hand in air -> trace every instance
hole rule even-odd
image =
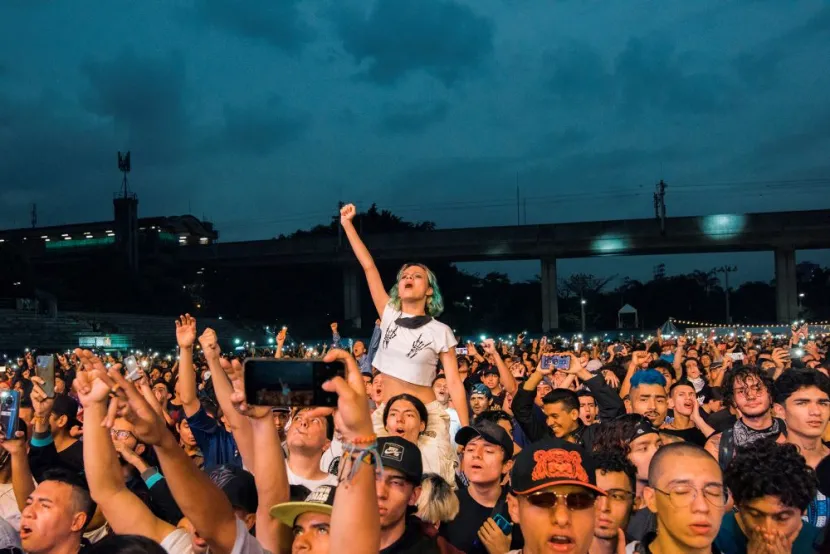
[[[181,348],[187,348],[192,347],[196,339],[197,334],[196,319],[190,316],[190,314],[185,314],[176,321],[176,335],[178,346]]]
[[[350,224],[354,218],[356,214],[356,207],[352,204],[347,204],[341,208],[340,212],[341,218],[341,225]]]

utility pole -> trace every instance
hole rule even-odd
[[[516,177],[516,190],[517,212],[517,226],[521,226],[520,205],[520,197],[519,178],[517,172]]]
[[[334,223],[338,230],[338,249],[342,248],[342,225],[339,224],[340,211],[345,204],[341,200],[338,203],[338,210],[337,215],[332,217]]]
[[[665,235],[665,227],[666,209],[665,198],[666,184],[662,179],[655,187],[655,192],[653,197],[655,213],[655,218],[660,220],[660,225],[661,235]]]
[[[31,212],[31,223],[33,229],[37,226],[37,204],[33,202]]]
[[[586,300],[583,298],[581,298],[581,328],[583,335],[586,331]]]
[[[728,325],[732,323],[730,308],[730,300],[729,277],[728,278],[729,273],[736,272],[738,268],[735,266],[722,266],[722,267],[713,269],[712,271],[718,273],[723,273],[724,277],[725,302],[726,312],[726,319]]]

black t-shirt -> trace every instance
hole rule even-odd
[[[707,439],[707,438],[696,426],[688,429],[680,430],[665,428],[660,429],[660,432],[681,438],[685,441],[704,447]]]
[[[471,497],[467,489],[459,483],[456,493],[459,500],[459,513],[453,521],[444,523],[439,527],[439,533],[451,544],[458,549],[468,554],[487,554],[487,549],[478,541],[477,533],[486,520],[493,515],[494,508],[483,506]],[[523,547],[523,540],[519,527],[514,524],[511,543],[511,549],[519,549]],[[496,506],[500,506],[499,513],[510,521],[506,500]]]
[[[440,554],[440,550],[436,538],[431,538],[422,532],[420,524],[417,520],[411,518],[407,520],[405,530],[403,534],[396,542],[384,549],[380,550],[380,554]]]
[[[721,432],[733,426],[737,419],[728,409],[723,409],[715,413],[709,414],[702,410],[701,414],[707,424],[711,426],[717,432]]]

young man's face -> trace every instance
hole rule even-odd
[[[504,451],[501,446],[490,443],[481,437],[478,437],[469,441],[464,447],[461,467],[463,472],[471,483],[482,485],[497,484],[501,482],[504,472],[507,471],[504,456]]]
[[[644,384],[631,391],[630,396],[632,409],[633,413],[645,416],[654,426],[659,428],[665,420],[668,408],[667,395],[665,390],[660,384]]]
[[[744,416],[751,417],[760,417],[770,410],[771,406],[771,402],[770,393],[764,384],[754,376],[750,375],[744,380],[736,381],[733,386],[734,398],[734,402],[736,406]]]
[[[585,425],[591,425],[596,422],[596,420],[598,413],[598,408],[595,399],[591,396],[579,396],[580,410],[579,414],[580,418]]]
[[[292,554],[330,554],[329,532],[331,515],[314,512],[306,512],[297,517],[292,528],[293,535]]]
[[[386,425],[386,429],[390,434],[399,436],[417,445],[418,437],[425,429],[425,425],[414,405],[410,402],[406,400],[397,400],[390,408],[387,416]]]
[[[690,417],[694,409],[694,404],[696,400],[696,393],[693,387],[687,386],[678,386],[672,391],[671,398],[671,403],[675,413]]]
[[[608,496],[599,496],[596,503],[594,535],[596,538],[609,540],[617,537],[619,528],[626,529],[632,509],[635,493],[631,481],[623,471],[609,472],[601,470],[596,471],[597,486],[607,492]]]
[[[595,505],[591,505],[587,508],[570,510],[566,505],[563,498],[557,498],[555,504],[549,507],[534,505],[533,499],[528,496],[509,497],[508,502],[511,519],[521,526],[527,551],[536,553],[565,552],[576,554],[588,553],[594,535]],[[560,494],[583,493],[586,489],[572,485],[558,485],[542,491]]]
[[[670,536],[680,552],[700,551],[709,547],[717,536],[725,509],[725,492],[721,470],[714,458],[702,455],[690,456],[675,453],[661,460],[659,475],[653,476],[650,481],[654,486],[645,488],[644,495],[648,508],[656,515],[658,523],[658,534],[665,533]]]
[[[73,533],[79,533],[82,529],[86,522],[86,514],[75,510],[72,486],[65,483],[54,481],[45,481],[39,484],[27,500],[25,508],[21,513],[20,530],[21,543],[26,552],[50,552],[61,544],[67,542]]]
[[[446,404],[449,400],[449,393],[447,383],[445,378],[437,378],[433,384],[433,390],[436,397],[439,403]]]
[[[327,431],[327,423],[325,419],[321,417],[311,417],[308,410],[302,410],[293,419],[290,427],[287,433],[287,444],[289,449],[294,448],[306,449],[310,451],[324,451],[328,444]]]
[[[778,532],[794,540],[802,528],[801,512],[796,508],[782,504],[779,497],[769,495],[746,502],[739,507],[736,516],[746,534],[752,533],[752,529],[759,528],[763,532]]]
[[[547,382],[542,381],[537,385],[536,392],[535,403],[539,406],[543,405],[542,399],[549,393],[553,390],[551,386]]]
[[[482,383],[490,389],[493,390],[499,388],[499,376],[492,374],[485,374],[482,378]]]
[[[818,388],[813,386],[798,389],[781,405],[777,405],[776,409],[785,419],[788,431],[804,437],[815,438],[822,437],[830,419],[830,397]]]
[[[654,455],[662,445],[662,441],[658,433],[649,433],[638,437],[629,443],[630,451],[628,458],[637,469],[637,480],[645,483],[648,479],[648,473],[649,465]]]
[[[381,529],[391,527],[406,517],[407,507],[416,505],[421,489],[408,481],[400,471],[385,467],[383,472],[376,474],[376,491],[380,516]]]
[[[546,423],[554,433],[556,437],[561,438],[565,436],[578,428],[579,411],[574,409],[570,409],[560,402],[548,403],[543,405],[543,411],[546,416]]]
[[[470,403],[473,414],[477,416],[484,412],[488,410],[490,406],[490,399],[486,396],[482,394],[473,394],[470,398]]]

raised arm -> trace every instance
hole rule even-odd
[[[87,367],[96,367],[92,372],[79,372],[73,385],[84,408],[84,433],[83,448],[85,472],[91,496],[98,505],[114,532],[120,534],[136,534],[160,542],[175,529],[172,525],[156,517],[148,507],[134,494],[127,489],[120,468],[108,427],[103,424],[107,421],[110,387],[105,381],[105,369],[103,363],[88,351],[82,351],[79,355],[85,360]],[[113,400],[112,413],[117,407],[117,400]],[[112,367],[117,372],[119,365]]]
[[[359,236],[353,224],[353,220],[356,214],[356,207],[352,204],[348,204],[341,209],[341,224],[345,233],[354,252],[365,273],[372,298],[378,314],[382,317],[385,308],[389,301],[389,296],[382,282],[379,272],[369,251]]]
[[[22,512],[26,505],[28,497],[34,492],[35,484],[30,467],[27,453],[25,435],[24,430],[17,431],[15,439],[5,439],[0,436],[0,447],[7,451],[10,455],[12,486],[18,508]]]
[[[284,354],[283,349],[287,334],[287,327],[283,327],[277,335],[276,341],[276,345],[275,358],[278,359],[282,358]]]
[[[199,338],[199,341],[210,371],[216,397],[232,431],[234,439],[245,467],[253,467],[254,462],[252,429],[248,418],[238,413],[234,408],[230,398],[233,390],[227,374],[242,373],[242,367],[239,361],[230,362],[221,358],[221,354],[216,333],[208,327]]]
[[[458,366],[455,348],[453,345],[447,352],[440,353],[440,360],[446,377],[448,389],[454,408],[458,414],[461,425],[465,426],[469,425],[469,418],[466,391],[458,370]]]
[[[237,525],[233,509],[227,497],[211,480],[208,475],[197,468],[181,448],[165,424],[133,386],[117,371],[111,371],[106,375],[117,384],[118,396],[129,406],[124,415],[134,426],[134,433],[144,444],[153,445],[172,494],[183,513],[190,521],[199,535],[207,541],[211,550],[220,553],[231,552],[236,541]]]
[[[505,391],[511,395],[515,394],[518,388],[518,384],[515,378],[504,362],[497,350],[493,339],[488,339],[484,341],[483,347],[486,353],[492,355],[498,369],[501,383]]]
[[[290,491],[283,451],[278,435],[275,431],[272,413],[269,407],[248,404],[244,394],[244,371],[229,374],[234,391],[230,396],[235,411],[246,416],[250,421],[254,451],[253,468],[258,498],[258,506],[256,516],[257,537],[261,545],[271,552],[291,552],[292,530],[270,516],[270,507],[290,500]]]
[[[196,319],[187,314],[176,320],[176,337],[180,351],[179,366],[179,396],[186,416],[190,417],[200,410],[201,404],[197,397],[195,373],[193,363],[193,349],[197,333]]]

